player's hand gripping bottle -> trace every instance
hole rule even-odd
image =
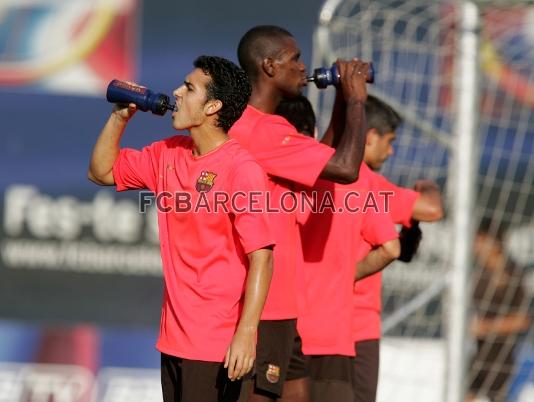
[[[145,87],[131,83],[114,79],[108,85],[106,96],[108,102],[124,104],[134,103],[140,111],[147,111],[149,110],[154,114],[163,116],[167,110],[175,110],[175,105],[171,102],[170,97],[164,94],[154,92]]]
[[[307,77],[307,82],[314,82],[318,89],[323,89],[330,85],[339,86],[340,75],[336,64],[334,63],[330,68],[324,67],[316,68],[313,73],[313,75]],[[369,61],[369,68],[366,77],[366,83],[374,83],[374,77],[375,73],[374,71],[373,64]]]

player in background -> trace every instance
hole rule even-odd
[[[164,277],[164,293],[159,337],[156,345],[161,354],[162,391],[165,402],[183,401],[202,402],[235,401],[239,398],[240,379],[252,369],[255,357],[257,328],[266,297],[272,272],[272,248],[274,244],[266,214],[254,212],[245,205],[234,204],[233,195],[239,193],[266,192],[266,178],[264,172],[251,155],[226,134],[245,109],[251,91],[250,84],[244,72],[230,61],[217,57],[201,56],[194,63],[194,69],[174,92],[177,108],[172,114],[174,130],[189,130],[190,135],[176,135],[149,145],[140,150],[121,148],[119,142],[128,123],[136,111],[135,105],[116,105],[95,144],[89,168],[89,179],[100,185],[115,185],[118,191],[133,189],[149,189],[159,197],[158,212],[159,234]],[[177,198],[183,195],[188,196],[190,209]],[[221,205],[220,201],[225,195],[229,198]],[[195,210],[192,205],[204,207]]]
[[[299,312],[297,327],[302,340],[304,354],[308,356],[311,385],[311,400],[315,402],[330,400],[340,402],[352,402],[354,382],[354,344],[352,336],[352,300],[357,252],[362,241],[372,244],[390,263],[400,255],[400,246],[396,229],[384,210],[386,202],[377,194],[370,194],[370,170],[364,163],[360,169],[359,179],[354,184],[342,185],[319,179],[314,186],[304,190],[315,203],[311,212],[306,211],[298,217],[303,252],[299,272],[301,287],[299,291]],[[309,136],[314,136],[315,116],[308,100],[302,96],[294,99],[282,101],[277,108],[277,113],[283,116],[301,132]]]
[[[340,139],[335,149],[299,133],[283,118],[274,114],[276,108],[282,99],[299,96],[306,83],[306,69],[300,58],[300,50],[294,37],[285,29],[275,26],[256,26],[244,34],[238,46],[238,61],[251,80],[252,94],[248,106],[242,116],[231,129],[229,134],[248,150],[264,169],[269,177],[268,187],[273,209],[280,210],[284,194],[291,191],[295,183],[311,186],[320,178],[342,183],[355,182],[362,159],[365,139],[365,122],[364,105],[367,95],[365,76],[368,70],[368,64],[357,60],[347,61],[337,60],[342,83],[337,91],[337,100],[329,131]],[[303,360],[299,338],[296,330],[297,304],[296,292],[297,286],[296,267],[298,251],[298,232],[295,213],[282,212],[270,214],[277,246],[274,250],[273,278],[259,328],[256,373],[253,384],[249,382],[250,392],[249,401],[274,401],[282,396],[281,401],[305,402],[309,400],[306,364]]]
[[[374,171],[371,176],[371,190],[376,191],[385,191],[393,193],[389,200],[389,217],[394,223],[403,225],[400,236],[401,244],[401,256],[404,261],[409,261],[416,250],[420,237],[420,232],[417,227],[419,221],[430,222],[441,220],[443,213],[442,201],[438,186],[430,180],[417,180],[413,190],[397,186],[378,173],[383,164],[394,153],[392,144],[396,137],[395,131],[402,121],[399,115],[388,104],[373,96],[369,96],[365,106],[368,127],[364,158],[364,162]],[[360,261],[357,267],[357,281],[354,286],[354,296],[353,333],[356,353],[355,362],[355,402],[375,402],[379,364],[379,342],[381,335],[381,271],[387,264],[387,258],[371,245],[363,242],[358,252]]]
[[[530,327],[532,320],[529,314],[529,300],[525,287],[525,268],[514,261],[508,254],[503,240],[505,236],[504,226],[491,219],[482,218],[474,240],[473,304],[474,315],[470,326],[471,334],[476,341],[476,353],[472,357],[469,367],[469,391],[465,401],[471,402],[483,397],[493,402],[506,402],[511,378],[516,367],[517,346]]]

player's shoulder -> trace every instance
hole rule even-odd
[[[374,172],[373,172],[365,162],[362,162],[360,166],[358,178],[358,180],[364,179],[367,180],[371,180],[373,177]]]
[[[233,172],[237,172],[253,174],[257,174],[264,175],[264,170],[251,153],[245,148],[236,140],[231,140],[227,149],[227,155],[228,161],[230,165],[230,170]]]
[[[173,136],[166,138],[162,140],[164,148],[191,148],[193,144],[193,141],[190,135],[174,135]]]
[[[284,130],[284,129],[295,130],[293,126],[283,117],[278,115],[264,112],[257,109],[252,106],[248,105],[244,113],[246,120],[247,118],[250,122],[254,122],[257,129],[264,129],[268,127],[272,129],[273,126],[279,129]]]
[[[160,140],[154,142],[147,146],[155,150],[160,150],[178,148],[191,148],[193,143],[192,139],[189,135],[173,135]]]
[[[174,152],[174,150],[191,149],[192,145],[192,141],[189,136],[181,135],[174,135],[151,143],[143,147],[143,152],[150,154],[157,158],[159,158],[162,154],[166,154],[168,152]]]
[[[360,171],[360,174],[362,174],[366,175],[371,183],[375,185],[393,185],[393,183],[389,181],[386,177],[381,174],[377,172],[372,170],[366,163],[362,163]]]
[[[372,170],[368,166],[367,168],[369,171],[369,180],[371,184],[371,187],[375,190],[392,191],[398,194],[409,194],[415,191],[411,189],[406,187],[399,186],[388,179],[388,178],[381,174]]]
[[[157,142],[153,144],[153,148],[156,152],[165,153],[173,153],[190,152],[193,147],[193,143],[192,138],[188,135],[173,135]]]
[[[280,116],[263,112],[257,109],[252,106],[248,105],[242,116],[231,128],[229,132],[230,137],[235,139],[247,149],[254,153],[277,148],[279,143],[286,137],[291,137],[295,134],[298,134],[295,129],[287,120]]]
[[[229,163],[234,166],[238,167],[244,165],[255,164],[259,166],[258,162],[256,160],[248,150],[237,141],[230,138],[228,146],[226,151]]]
[[[260,121],[260,122],[264,129],[267,129],[276,133],[287,134],[297,134],[300,136],[304,136],[297,132],[294,126],[290,123],[283,117],[278,115],[272,114],[264,114]]]

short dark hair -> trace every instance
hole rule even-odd
[[[239,43],[238,48],[238,59],[241,66],[253,82],[257,79],[259,71],[259,66],[262,60],[267,57],[275,57],[280,47],[275,43],[283,38],[293,37],[290,32],[283,28],[271,25],[261,25],[252,28],[244,34]]]
[[[297,131],[308,136],[313,137],[316,123],[316,118],[311,104],[305,96],[301,95],[291,99],[285,99],[280,102],[275,112],[278,115],[283,117],[296,128]]]
[[[217,126],[227,132],[230,128],[241,116],[246,107],[251,94],[251,85],[244,71],[231,61],[217,56],[200,56],[194,62],[194,67],[200,69],[206,74],[210,76],[211,80],[207,87],[207,100],[216,99],[222,101],[222,108],[218,111]]]
[[[402,119],[398,113],[389,105],[375,96],[368,95],[365,105],[365,109],[367,125],[368,130],[375,129],[380,136],[390,132],[394,132],[402,122]]]

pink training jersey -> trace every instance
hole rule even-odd
[[[263,168],[270,178],[268,184],[270,207],[271,211],[282,211],[268,213],[276,244],[273,255],[273,275],[265,307],[262,316],[263,321],[297,318],[296,281],[296,274],[298,231],[294,212],[283,212],[280,205],[289,199],[283,194],[291,192],[293,182],[309,186],[313,185],[335,150],[297,132],[295,128],[282,117],[264,113],[249,105],[241,117],[229,131],[229,135],[247,149]],[[290,204],[285,210],[291,210]]]
[[[299,268],[299,278],[302,278],[299,293],[299,315],[297,323],[298,331],[302,339],[302,348],[305,355],[338,355],[355,356],[352,334],[352,323],[353,309],[352,305],[353,287],[358,247],[363,240],[378,245],[398,237],[395,228],[383,210],[383,203],[378,195],[374,196],[376,203],[369,201],[370,184],[370,170],[366,165],[362,164],[357,182],[347,185],[340,185],[324,180],[318,180],[315,186],[307,192],[311,197],[315,191],[316,203],[313,212],[308,215],[304,214],[304,223],[299,218],[302,247],[302,264]],[[329,202],[328,197],[334,202]]]
[[[154,192],[159,199],[158,216],[160,241],[164,278],[164,293],[159,338],[157,344],[158,350],[167,354],[193,360],[222,362],[237,326],[242,305],[248,264],[247,253],[274,245],[266,214],[252,212],[245,207],[246,194],[252,191],[265,192],[267,179],[260,166],[235,140],[230,140],[207,154],[194,157],[192,139],[188,136],[175,136],[145,147],[141,151],[123,148],[113,167],[113,174],[118,191],[146,188]],[[239,197],[232,201],[232,196],[239,193]],[[225,202],[225,193],[230,197]]]
[[[365,340],[381,339],[381,299],[382,273],[380,272],[356,282],[354,286],[354,291],[353,304],[354,308],[353,319],[353,341],[357,342]],[[374,191],[385,191],[393,193],[389,200],[389,220],[396,224],[401,224],[408,227],[411,225],[411,218],[414,205],[420,193],[410,189],[399,187],[390,182],[383,176],[375,172],[371,172],[371,185]],[[358,252],[358,260],[365,258],[372,248],[371,244],[364,242],[360,245]]]

